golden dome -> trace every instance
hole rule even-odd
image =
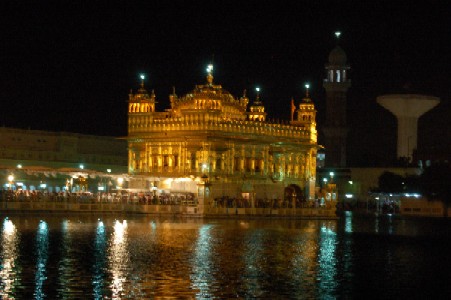
[[[224,118],[239,119],[245,118],[248,99],[244,96],[240,98],[236,98],[228,91],[222,88],[222,86],[213,84],[213,77],[210,73],[207,77],[207,84],[201,85],[196,85],[193,91],[183,96],[175,98],[173,101],[172,112],[176,115],[181,115],[185,111],[197,111],[201,112],[203,111],[216,112],[224,115]]]

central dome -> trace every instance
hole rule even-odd
[[[197,112],[202,114],[207,112],[212,113],[217,113],[223,116],[224,119],[235,119],[244,120],[246,116],[246,109],[249,101],[247,97],[236,98],[220,85],[213,84],[212,81],[213,78],[210,73],[207,77],[207,84],[201,85],[196,85],[193,91],[181,97],[170,97],[170,99],[172,110],[175,115],[180,116],[185,113],[190,113]]]

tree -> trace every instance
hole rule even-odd
[[[442,163],[440,164],[434,164],[426,168],[420,177],[420,182],[422,194],[430,200],[438,200],[443,201],[447,208],[451,203],[451,165],[448,163]]]
[[[400,175],[394,174],[396,173],[385,171],[387,172],[382,173],[379,178],[378,181],[379,186],[379,190],[384,193],[399,193],[403,191],[403,177]]]

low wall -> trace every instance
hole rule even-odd
[[[280,208],[276,209],[272,208],[240,208],[210,207],[206,207],[205,212],[205,216],[269,216],[292,217],[304,217],[327,218],[336,218],[336,211],[335,207],[325,208]]]
[[[401,199],[400,204],[400,211],[401,215],[417,216],[430,217],[444,217],[445,208],[442,201],[429,201],[426,199]],[[449,208],[448,211],[448,216],[450,216],[449,213]]]
[[[198,206],[174,205],[148,205],[125,203],[92,203],[46,202],[0,202],[0,209],[3,211],[31,211],[37,212],[41,211],[56,212],[78,212],[127,213],[133,213],[163,215],[176,215],[216,217],[257,216],[303,217],[308,218],[336,218],[336,211],[335,206],[312,208],[241,208],[213,207],[205,206],[203,215]]]

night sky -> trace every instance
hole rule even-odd
[[[299,102],[304,93],[304,83],[310,82],[312,97],[318,109],[318,129],[323,128],[325,112],[325,92],[322,86],[328,55],[337,42],[333,33],[338,30],[342,32],[339,43],[347,54],[351,69],[352,86],[348,93],[349,165],[379,165],[396,154],[396,118],[376,103],[376,96],[397,92],[420,93],[441,97],[442,103],[419,121],[419,147],[451,147],[451,9],[447,1],[425,1],[419,5],[409,1],[142,1],[2,1],[0,5],[0,121],[2,126],[100,135],[123,136],[127,134],[127,102],[129,90],[139,88],[139,73],[146,73],[146,89],[155,89],[159,112],[169,107],[168,95],[174,85],[178,96],[190,92],[196,84],[205,83],[205,66],[213,60],[215,81],[237,97],[247,88],[249,97],[254,100],[256,86],[261,87],[261,98],[271,119],[289,120],[291,96]]]

